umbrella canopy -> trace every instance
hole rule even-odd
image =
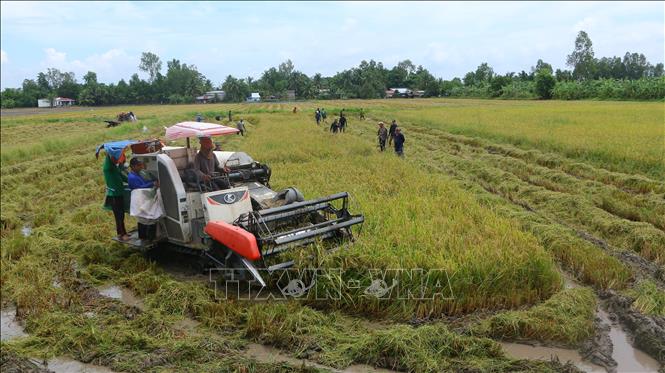
[[[123,150],[124,149],[132,144],[136,143],[138,141],[130,140],[122,140],[120,141],[110,142],[102,144],[98,146],[95,154],[98,159],[99,152],[103,149],[105,150],[107,154],[111,156],[112,160],[117,163]]]
[[[173,140],[192,137],[206,137],[226,135],[235,134],[239,132],[238,129],[218,124],[201,122],[188,121],[179,123],[167,128],[165,136],[167,140]]]

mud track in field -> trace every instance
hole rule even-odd
[[[554,153],[544,153],[535,149],[529,150],[524,150],[508,144],[498,144],[479,138],[452,134],[442,130],[422,127],[415,125],[409,129],[416,132],[432,134],[447,142],[461,144],[473,147],[491,154],[497,154],[554,170],[560,171],[579,180],[593,180],[609,186],[613,186],[628,193],[641,194],[665,194],[665,182],[656,180],[640,175],[634,175],[609,171],[566,158]]]
[[[665,246],[652,248],[638,239],[645,231],[649,238],[655,237],[659,246],[665,241],[665,184],[645,177],[613,173],[577,163],[557,157],[554,162],[548,162],[546,156],[536,151],[526,151],[507,146],[492,144],[484,140],[449,134],[443,131],[414,126],[407,126],[406,134],[411,138],[411,149],[407,149],[407,160],[417,162],[431,171],[449,175],[464,185],[495,196],[551,225],[558,226],[616,258],[630,268],[635,280],[650,279],[661,289],[665,289],[664,259],[660,252]],[[665,360],[665,320],[661,317],[644,315],[630,308],[634,300],[611,291],[599,290],[606,308],[633,336],[634,344],[662,364]],[[611,358],[611,343],[608,336],[608,326],[596,319],[597,335],[582,348],[582,352],[594,362],[611,370],[616,363]],[[568,271],[578,278],[582,277],[575,269],[568,267]],[[552,202],[562,203],[562,208],[551,208]]]
[[[604,184],[593,179],[572,176],[565,172],[528,161],[528,159],[518,158],[495,151],[496,145],[481,146],[467,138],[463,139],[442,135],[439,131],[415,127],[412,131],[417,133],[432,144],[441,145],[435,150],[441,150],[469,162],[480,163],[485,167],[502,171],[509,175],[515,182],[520,181],[525,184],[540,188],[535,190],[546,191],[579,197],[616,218],[647,223],[661,231],[665,231],[665,202],[664,195],[652,193],[648,194],[638,194],[627,191],[610,184]],[[431,144],[428,149],[433,150]],[[657,190],[663,189],[658,186]]]
[[[659,316],[650,316],[644,315],[632,309],[631,307],[633,300],[630,298],[619,294],[613,291],[601,292],[600,296],[608,310],[618,317],[619,321],[632,333],[634,345],[647,353],[662,365],[665,365],[665,317]]]
[[[535,211],[556,221],[565,222],[568,226],[585,231],[606,241],[619,249],[635,251],[645,258],[659,265],[665,264],[665,221],[665,201],[659,194],[637,195],[591,180],[582,181],[568,176],[564,173],[508,157],[490,153],[483,147],[467,139],[463,142],[455,137],[441,135],[440,131],[414,127],[410,131],[415,139],[413,147],[420,163],[429,168],[438,168],[445,173],[450,173],[463,180],[470,181],[513,203]],[[621,209],[620,214],[615,211]]]

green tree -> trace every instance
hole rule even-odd
[[[139,69],[149,74],[149,82],[153,83],[156,78],[162,67],[162,63],[160,59],[156,54],[149,52],[143,52],[140,60]]]
[[[386,83],[388,88],[394,88],[411,87],[412,83],[411,79],[416,70],[415,65],[408,59],[398,62],[387,74],[387,81]]]
[[[542,59],[538,59],[536,66],[531,68],[532,73],[535,74],[539,71],[543,69],[547,69],[551,75],[554,71],[552,67],[549,63],[544,62]]]
[[[426,97],[437,97],[440,93],[440,85],[436,78],[426,69],[419,65],[413,77],[413,88],[423,90]]]
[[[211,83],[198,71],[194,65],[188,65],[176,59],[167,62],[167,72],[164,83],[166,90],[167,96],[177,95],[181,97],[184,102],[192,102],[196,96],[200,95],[211,89]]]
[[[45,98],[49,93],[49,89],[45,89],[41,87],[34,80],[26,79],[22,82],[22,87],[20,91],[20,95],[15,98],[16,106],[25,107],[32,107],[37,106],[37,100],[41,98]]]
[[[249,94],[249,89],[245,81],[241,79],[238,79],[230,75],[229,74],[222,85],[222,88],[225,92],[225,96],[224,100],[230,102],[240,102],[244,101]]]
[[[41,72],[39,72],[37,78],[37,83],[39,87],[43,92],[45,94],[53,89],[49,83],[45,73]]]
[[[535,86],[537,95],[542,99],[551,99],[553,91],[556,84],[556,80],[552,74],[551,69],[543,68],[536,73],[535,78]]]
[[[623,64],[625,71],[626,78],[633,80],[636,80],[641,78],[647,76],[648,72],[651,67],[646,58],[643,54],[633,53],[627,52],[623,58]]]
[[[458,90],[462,88],[464,84],[463,83],[460,78],[455,78],[451,80],[445,80],[441,81],[440,86],[440,90],[442,95],[445,96],[452,96],[456,90]]]
[[[497,97],[501,96],[503,92],[503,88],[512,82],[512,77],[508,74],[504,76],[498,75],[494,76],[491,80],[489,88],[489,92],[491,97]]]
[[[593,52],[592,42],[588,35],[585,31],[580,31],[576,38],[573,52],[567,56],[567,65],[573,68],[573,77],[578,80],[587,80],[592,79],[594,75],[595,65],[594,50]]]
[[[129,101],[135,103],[139,104],[150,103],[150,85],[145,81],[139,78],[138,74],[134,73],[129,82]]]
[[[102,99],[102,94],[101,90],[97,81],[97,74],[89,70],[83,78],[84,83],[78,97],[79,104],[89,106],[101,105],[104,103]]]
[[[46,74],[42,74],[38,75],[38,84],[45,85],[54,96],[69,97],[78,97],[78,93],[80,88],[76,80],[74,72],[62,72],[58,69],[54,68],[48,68]]]
[[[564,81],[569,81],[573,79],[572,75],[572,71],[566,70],[557,69],[555,73],[556,80],[559,82]]]

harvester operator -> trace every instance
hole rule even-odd
[[[215,190],[226,189],[231,188],[227,178],[223,178],[215,177],[214,173],[218,172],[225,175],[229,171],[226,167],[222,167],[213,152],[213,143],[211,137],[200,137],[199,140],[200,144],[200,148],[194,160],[194,169],[200,180],[206,183],[210,183]]]

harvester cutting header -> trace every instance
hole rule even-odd
[[[279,253],[320,240],[352,240],[352,226],[363,223],[363,215],[353,215],[348,211],[349,195],[344,192],[306,201],[296,187],[274,192],[270,186],[271,170],[267,165],[256,161],[244,152],[216,151],[206,147],[212,137],[238,133],[237,129],[217,124],[197,122],[182,122],[166,129],[165,140],[186,139],[186,146],[163,146],[159,140],[145,142],[131,141],[102,144],[97,152],[103,147],[108,152],[115,145],[132,147],[133,157],[145,164],[145,170],[153,180],[158,180],[157,199],[161,198],[162,214],[158,221],[154,239],[149,241],[138,239],[134,231],[130,240],[121,242],[145,250],[161,247],[205,257],[212,266],[245,270],[262,286],[266,285],[257,268],[267,269],[268,273],[292,266],[292,261],[268,265]],[[199,137],[207,158],[190,146],[190,137]],[[195,162],[210,162],[210,172],[203,173]]]

